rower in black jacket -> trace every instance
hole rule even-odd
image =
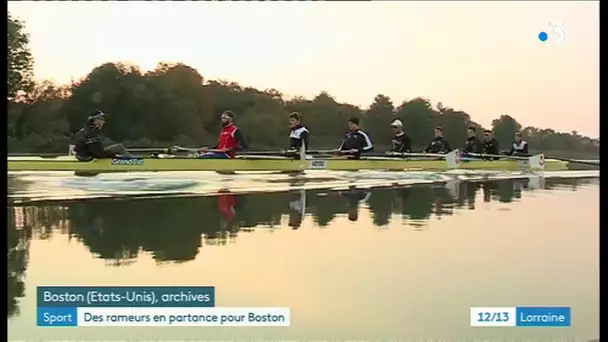
[[[476,128],[472,126],[468,128],[468,136],[466,141],[462,152],[465,154],[476,153],[476,154],[483,153],[483,144],[476,134]]]
[[[89,161],[93,159],[114,158],[120,156],[128,156],[129,154],[122,144],[115,144],[104,147],[100,139],[100,132],[105,123],[106,114],[100,110],[96,110],[88,116],[86,126],[75,134],[74,152],[78,160],[83,161]]]
[[[443,154],[451,152],[451,148],[447,140],[443,136],[443,127],[437,126],[434,131],[435,137],[427,146],[424,150],[425,153],[439,153]]]
[[[302,125],[302,115],[298,112],[292,112],[289,116],[290,122],[289,145],[288,152],[292,152],[295,153],[299,152],[303,144],[306,150],[308,150],[310,146],[310,141],[309,137],[310,133],[306,127]]]
[[[515,141],[513,143],[510,152],[509,150],[509,155],[529,155],[528,148],[528,143],[524,140],[523,139],[520,133],[516,133],[515,137]]]
[[[391,152],[404,153],[411,152],[411,140],[408,135],[404,132],[403,128],[403,124],[401,120],[397,119],[391,123],[391,127],[393,127],[394,133],[391,143],[391,149],[387,152]]]
[[[499,145],[498,141],[494,138],[491,130],[485,130],[484,133],[484,146],[483,153],[489,155],[499,155],[500,153]],[[500,158],[496,157],[490,157],[490,159],[496,160]]]
[[[360,124],[359,118],[351,118],[348,123],[349,129],[337,150],[335,151],[339,154],[344,156],[349,159],[359,159],[362,153],[368,152],[368,153],[373,151],[373,145],[368,135],[360,129],[359,122]]]

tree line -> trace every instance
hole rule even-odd
[[[22,23],[8,13],[8,94],[7,142],[9,153],[66,152],[74,133],[82,127],[89,112],[94,109],[101,109],[109,115],[104,134],[109,142],[120,142],[133,147],[200,146],[213,144],[217,138],[221,111],[231,110],[237,114],[236,121],[252,149],[281,149],[286,147],[288,114],[294,110],[302,113],[305,125],[311,130],[311,149],[336,148],[345,132],[348,119],[355,116],[361,119],[363,128],[373,139],[375,146],[382,149],[390,144],[391,134],[388,123],[397,118],[401,120],[414,148],[421,149],[433,136],[433,127],[443,126],[446,138],[453,147],[460,147],[465,142],[468,126],[476,127],[478,134],[482,134],[484,127],[474,121],[467,112],[419,97],[396,102],[384,94],[376,95],[368,109],[364,109],[351,104],[338,102],[328,92],[321,92],[311,100],[301,97],[287,98],[277,89],[258,89],[223,80],[206,80],[195,68],[179,63],[161,63],[152,71],[144,72],[136,66],[122,63],[106,63],[95,68],[85,77],[68,85],[58,85],[48,81],[34,82],[32,69],[34,61],[28,47],[29,40]],[[580,135],[575,131],[565,133],[546,128],[524,127],[513,116],[504,114],[493,120],[491,128],[503,149],[508,149],[516,132],[521,132],[528,141],[532,150],[560,156],[596,158],[599,154],[599,140]]]

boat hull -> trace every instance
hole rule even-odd
[[[119,159],[100,159],[87,162],[82,162],[70,157],[44,158],[35,157],[19,158],[8,157],[8,171],[79,171],[102,172],[135,172],[158,171],[291,171],[314,170],[349,171],[364,170],[447,170],[448,166],[445,160],[364,159],[360,160],[330,159],[295,160],[289,159],[206,159],[180,158],[159,159],[149,158]],[[504,160],[488,161],[475,160],[471,161],[461,161],[460,169],[515,171],[528,168],[525,161]],[[545,160],[545,170],[567,170],[567,163],[555,160]]]

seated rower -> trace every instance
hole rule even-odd
[[[443,154],[451,152],[451,148],[447,140],[443,136],[443,129],[441,126],[437,126],[434,131],[435,137],[427,146],[424,150],[425,153],[439,153]]]
[[[368,135],[360,129],[359,122],[360,124],[359,118],[351,118],[348,122],[349,129],[337,150],[335,152],[347,159],[359,159],[362,153],[373,151],[373,145]]]
[[[232,111],[228,110],[222,113],[221,118],[222,129],[217,144],[211,148],[202,147],[199,151],[201,151],[200,158],[205,159],[226,159],[233,158],[236,156],[235,152],[248,148],[246,142],[239,129],[233,124],[235,115]]]
[[[115,158],[121,156],[129,156],[129,154],[122,144],[115,144],[104,147],[100,139],[100,132],[105,123],[106,114],[100,110],[95,110],[88,116],[86,125],[75,134],[74,154],[79,161],[89,161],[94,159]]]
[[[476,128],[472,126],[468,128],[468,137],[466,141],[463,150],[463,154],[469,154],[473,153],[478,154],[483,153],[483,144],[477,136],[476,133]]]
[[[516,133],[515,137],[515,141],[513,143],[510,152],[509,150],[509,155],[524,155],[528,156],[529,155],[528,148],[528,143],[522,138],[521,133]]]
[[[487,129],[484,132],[484,139],[483,154],[490,155],[499,155],[500,153],[499,145],[498,141],[494,138],[491,130]],[[493,159],[498,159],[498,157],[494,157]]]
[[[411,152],[411,140],[408,135],[404,132],[403,128],[403,124],[401,120],[395,119],[391,124],[392,129],[393,127],[394,135],[391,142],[391,147],[387,154],[394,153],[406,153]]]
[[[309,138],[310,132],[306,127],[302,125],[302,115],[298,112],[293,112],[289,114],[290,124],[289,145],[287,153],[292,154],[298,154],[303,144],[306,151],[310,146]]]

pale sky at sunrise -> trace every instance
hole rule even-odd
[[[95,67],[105,62],[130,62],[146,70],[154,68],[159,61],[182,62],[196,68],[207,79],[224,79],[259,88],[275,88],[290,96],[299,95],[312,97],[325,89],[339,101],[367,107],[378,92],[390,96],[397,106],[402,100],[420,96],[470,113],[475,121],[487,126],[502,113],[512,115],[524,125],[550,127],[560,131],[576,130],[585,135],[599,136],[599,1],[519,2],[441,2],[437,1],[369,2],[38,2],[10,2],[7,7],[12,15],[25,21],[35,61],[35,78],[64,83],[83,77]],[[551,22],[563,22],[564,40],[560,43]],[[549,40],[543,43],[537,38],[540,31],[549,32]]]

